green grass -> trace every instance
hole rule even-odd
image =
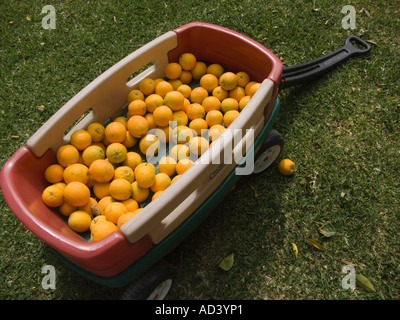
[[[280,93],[281,106],[275,127],[284,137],[285,147],[281,158],[288,157],[297,163],[297,173],[289,178],[278,174],[275,165],[261,175],[245,176],[202,225],[167,258],[177,266],[177,278],[168,299],[317,299],[340,300],[399,299],[400,264],[398,228],[400,220],[399,206],[400,188],[398,175],[400,108],[399,71],[399,1],[365,1],[359,0],[334,2],[323,0],[294,2],[281,0],[265,1],[105,1],[52,1],[57,17],[55,30],[44,30],[41,26],[43,4],[36,1],[2,1],[0,5],[0,121],[0,166],[57,110],[90,81],[131,52],[162,34],[186,23],[197,20],[217,24],[245,34],[269,48],[288,66],[307,61],[337,49],[349,35],[355,34],[378,43],[369,55],[352,59],[310,86],[287,89]],[[51,249],[36,237],[17,220],[1,196],[0,203],[0,299],[103,299],[118,298],[121,290],[102,287],[82,277],[67,267]],[[365,275],[374,285],[376,292],[344,290],[341,285],[345,260],[355,264],[357,273]],[[56,266],[57,289],[44,290],[41,285],[42,278],[41,267],[48,264]],[[341,7],[349,3],[356,8],[356,30],[343,30]],[[235,258],[233,268],[226,272],[218,267],[219,261],[232,252]],[[319,250],[308,243],[306,238],[311,238],[325,246],[325,250]],[[328,238],[321,236],[320,228],[334,230],[335,234]],[[295,258],[291,243],[297,244],[299,255]],[[45,106],[43,113],[36,108],[41,105]]]

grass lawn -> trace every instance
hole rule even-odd
[[[354,34],[376,43],[369,55],[352,59],[312,84],[283,90],[280,94],[281,107],[274,127],[284,136],[285,148],[280,158],[289,157],[297,164],[296,174],[290,177],[280,176],[276,164],[259,176],[244,176],[204,223],[167,258],[177,269],[177,277],[168,299],[215,299],[396,300],[400,298],[400,240],[398,235],[400,222],[399,138],[400,110],[399,66],[400,2],[354,0],[350,1],[222,0],[200,1],[64,1],[54,0],[48,3],[29,0],[16,2],[5,0],[0,2],[0,167],[26,141],[49,117],[92,80],[128,54],[162,34],[191,21],[202,21],[217,24],[245,34],[270,49],[288,66],[311,60],[339,48],[348,36]],[[0,196],[0,299],[117,299],[123,289],[111,289],[95,284],[71,270],[52,250],[23,226]],[[355,265],[356,273],[368,277],[376,292],[345,290],[342,286],[342,268],[349,264]],[[56,29],[43,30],[41,9],[46,4],[52,4],[56,11]],[[43,265],[54,265],[56,272],[56,289],[42,289]],[[345,30],[342,26],[342,6],[353,5],[356,13],[356,28]],[[234,266],[227,272],[219,267],[220,260],[234,253]],[[306,240],[312,239],[326,248],[321,251]],[[298,258],[294,254],[292,243],[298,247]]]

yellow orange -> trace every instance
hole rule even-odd
[[[184,97],[185,98],[189,98],[191,93],[191,89],[192,90],[190,86],[186,84],[183,84],[181,85],[175,90],[181,93]]]
[[[92,143],[92,138],[90,134],[87,130],[81,129],[77,129],[79,130],[74,131],[71,136],[70,139],[70,143],[74,146],[79,150],[83,150],[87,147]]]
[[[224,73],[224,69],[222,65],[215,63],[214,64],[210,64],[207,68],[207,73],[213,74],[214,75],[218,78]]]
[[[94,161],[93,161],[89,168],[89,173],[92,178],[96,181],[101,182],[107,182],[111,180],[113,178],[114,174],[114,167],[108,160],[104,159],[98,159]]]
[[[153,201],[164,191],[158,191],[152,195],[152,201]],[[172,181],[171,182],[172,184]]]
[[[202,135],[202,129],[203,131],[203,132],[208,129],[208,126],[207,121],[201,118],[195,118],[197,119],[193,119],[189,124],[189,128],[195,131],[198,136]]]
[[[89,182],[89,170],[87,166],[83,164],[77,163],[71,165],[66,168],[65,169],[63,173],[63,179],[67,184],[73,181],[78,181],[83,183],[86,184]]]
[[[106,147],[106,156],[108,160],[112,163],[117,164],[122,163],[126,158],[127,152],[127,148],[121,143],[112,143]]]
[[[116,121],[114,121],[110,123],[105,127],[105,137],[109,143],[113,143],[116,142],[121,143],[125,140],[126,136],[126,132],[127,130],[123,123]]]
[[[205,116],[205,108],[199,103],[191,103],[186,109],[186,113],[190,121],[191,120],[198,118],[204,118]]]
[[[156,125],[154,121],[154,117],[152,113],[148,112],[144,115],[144,116],[148,123],[149,129],[150,130],[156,128]]]
[[[109,221],[117,225],[118,219],[120,216],[128,211],[125,205],[119,201],[115,201],[110,203],[105,207],[104,214],[106,217],[107,221]]]
[[[128,111],[131,116],[134,115],[145,115],[147,111],[147,107],[145,101],[143,100],[135,100],[131,102],[130,102],[128,106]]]
[[[115,202],[116,201],[113,197],[109,195],[104,197],[99,200],[97,205],[99,209],[101,215],[104,215],[105,209],[111,202]]]
[[[190,71],[187,70],[183,70],[180,77],[179,78],[183,84],[188,84],[190,83],[192,79],[192,75]]]
[[[155,193],[159,191],[163,191],[171,185],[171,181],[170,176],[165,173],[157,173],[155,176],[155,181],[151,187],[150,186],[151,191]]]
[[[78,207],[78,209],[86,212],[90,215],[92,216],[96,216],[100,214],[97,204],[98,203],[96,199],[92,197],[90,197],[89,201],[83,206]]]
[[[154,80],[150,78],[146,78],[142,80],[141,80],[139,84],[139,89],[143,94],[144,95],[149,95],[153,93],[155,89],[155,87]]]
[[[209,128],[216,124],[222,124],[223,118],[223,114],[218,110],[210,110],[206,115],[206,116],[205,120]]]
[[[60,182],[64,179],[63,178],[64,167],[59,164],[53,164],[49,166],[48,166],[45,171],[44,174],[46,181],[53,184],[54,183]]]
[[[172,86],[174,91],[176,91],[179,86],[183,84],[181,80],[179,79],[175,79],[171,80],[168,80],[168,81]]]
[[[82,160],[84,164],[88,167],[89,167],[94,160],[101,159],[105,159],[105,151],[100,146],[91,144],[93,145],[88,147],[83,151],[82,156]]]
[[[225,113],[223,119],[224,126],[226,127],[230,126],[230,125],[235,119],[239,114],[239,111],[235,110],[230,110]]]
[[[249,94],[248,95],[252,97],[256,92],[261,85],[262,84],[257,82],[251,86],[249,90]]]
[[[178,161],[185,158],[189,158],[190,154],[190,150],[188,146],[184,144],[176,144],[171,148],[170,153],[169,155],[176,161]]]
[[[137,138],[141,138],[146,135],[149,129],[149,125],[146,119],[142,116],[138,115],[133,115],[135,116],[130,117],[127,123],[127,127],[129,132],[133,137]]]
[[[201,104],[206,97],[208,96],[208,92],[205,88],[201,87],[195,87],[191,92],[190,99],[192,103],[197,103]]]
[[[171,177],[172,176],[175,174],[176,162],[177,161],[173,158],[169,156],[166,156],[161,158],[158,165],[158,169],[160,173],[164,173]]]
[[[100,123],[95,122],[88,125],[87,130],[91,136],[92,140],[92,142],[99,142],[103,140],[104,139],[105,127]]]
[[[127,154],[126,158],[123,162],[122,164],[129,167],[133,170],[135,170],[136,166],[142,162],[142,159],[139,153],[133,151],[129,151]]]
[[[91,216],[86,212],[81,210],[77,210],[77,211],[71,213],[68,218],[68,226],[74,231],[80,233],[84,232],[88,230],[89,230],[91,222],[92,222]]]
[[[295,164],[292,160],[288,159],[283,159],[279,162],[278,167],[278,171],[283,175],[288,176],[294,174],[295,170]]]
[[[239,71],[241,72],[236,73],[237,79],[238,77],[237,85],[243,88],[250,82],[250,78],[249,74],[243,71]]]
[[[232,98],[225,98],[221,103],[221,111],[224,115],[227,111],[232,110],[238,110],[239,108],[239,103],[236,99]]]
[[[212,126],[209,129],[208,134],[210,141],[214,141],[219,138],[219,136],[227,129],[222,125],[217,124]]]
[[[229,91],[229,97],[232,98],[236,99],[238,102],[246,95],[245,93],[245,89],[242,87],[237,86],[232,90]]]
[[[132,136],[129,132],[128,130],[126,133],[126,137],[124,141],[122,143],[126,148],[130,148],[136,145],[137,143],[137,139]]]
[[[53,185],[49,185],[51,186],[46,187],[42,193],[42,200],[47,206],[52,207],[58,207],[62,205],[64,201],[64,193],[63,189],[59,188],[60,187]]]
[[[130,182],[125,179],[119,178],[111,181],[109,188],[110,195],[115,199],[120,201],[129,199],[131,197],[132,193],[132,189],[131,182]]]
[[[212,92],[219,84],[218,78],[213,74],[206,74],[202,76],[200,80],[200,86],[204,88],[210,93],[212,93]]]
[[[177,162],[176,169],[177,174],[180,175],[187,171],[193,164],[193,161],[187,158],[183,159],[182,159]]]
[[[192,153],[197,156],[201,156],[209,147],[209,142],[203,137],[200,136],[192,138],[189,142],[189,146],[191,153]]]
[[[164,104],[168,107],[173,111],[177,111],[182,109],[184,105],[184,100],[185,98],[181,92],[174,90],[169,92],[164,96]]]
[[[130,182],[131,184],[134,180],[134,172],[132,168],[126,165],[122,165],[114,169],[114,179],[124,179]]]
[[[193,130],[186,126],[178,126],[172,130],[172,139],[174,143],[181,144],[187,143],[194,135],[195,134],[193,131]]]
[[[128,94],[127,98],[127,102],[129,103],[134,100],[144,100],[144,96],[143,92],[142,92],[138,89],[132,89]]]
[[[139,143],[139,148],[142,153],[148,157],[154,156],[157,154],[160,147],[160,141],[156,135],[152,134],[148,134],[142,138]]]
[[[249,93],[250,91],[250,87],[251,89],[252,85],[256,83],[255,81],[251,81],[247,83],[245,87],[245,91],[246,95],[250,95]]]
[[[79,209],[78,208],[78,207],[70,205],[70,204],[64,201],[58,208],[59,212],[64,216],[67,217],[73,212]]]
[[[190,71],[192,75],[192,78],[196,80],[200,80],[202,76],[206,74],[207,72],[207,66],[204,62],[200,61],[197,61],[195,67],[192,69]]]
[[[58,150],[56,154],[57,160],[60,165],[64,167],[66,167],[70,165],[79,161],[79,152],[77,148],[70,144],[69,144],[61,146]]]
[[[138,203],[135,199],[131,198],[128,198],[128,199],[121,201],[126,207],[127,207],[128,211],[134,211],[139,208],[139,204]]]
[[[173,116],[172,121],[176,121],[177,126],[182,125],[187,125],[188,121],[188,118],[186,112],[182,110],[177,111],[173,112]]]
[[[110,186],[111,181],[105,182],[98,182],[96,181],[93,186],[92,189],[94,194],[98,199],[102,199],[105,197],[110,196],[109,186]]]
[[[145,201],[148,197],[150,192],[149,188],[143,188],[138,185],[137,181],[134,181],[132,184],[132,198],[138,202],[140,203],[141,202]]]
[[[170,64],[169,62],[165,68],[164,73],[167,78],[173,80],[173,79],[177,79],[180,77],[182,70],[182,68],[180,64],[176,62],[171,62]]]
[[[155,93],[150,95],[149,95],[145,100],[146,107],[148,112],[152,113],[157,107],[163,105],[164,101],[163,96]]]
[[[213,96],[208,96],[203,100],[202,105],[204,108],[206,113],[207,113],[212,110],[220,110],[221,104],[221,102],[217,97]]]
[[[212,95],[213,96],[217,98],[221,101],[222,101],[229,96],[229,91],[223,89],[220,85],[213,90]]]
[[[80,207],[80,206],[84,206],[89,200],[91,195],[90,194],[90,190],[86,185],[81,182],[74,181],[67,184],[64,189],[64,200],[70,204],[70,205]]]
[[[190,53],[185,53],[181,54],[178,61],[181,66],[183,70],[192,70],[196,65],[197,60],[194,54]]]
[[[156,85],[155,89],[155,93],[163,97],[169,92],[174,90],[172,84],[167,81],[163,80]]]
[[[102,221],[94,225],[93,229],[91,230],[91,234],[90,238],[91,242],[96,242],[101,240],[105,238],[112,233],[116,231],[118,231],[118,227],[113,223],[110,221]]]
[[[239,102],[239,111],[242,111],[246,105],[247,105],[251,98],[252,97],[247,95],[243,97],[242,97]]]
[[[155,168],[148,163],[143,164],[145,165],[140,166],[135,169],[135,179],[138,184],[141,188],[149,188],[154,184],[155,180],[156,171]]]
[[[139,208],[133,211],[130,211],[121,215],[118,219],[117,224],[116,224],[118,229],[120,229],[124,223],[125,224],[128,221],[134,216],[140,212],[143,208]]]
[[[95,216],[92,220],[92,221],[90,225],[90,230],[91,232],[96,225],[97,224],[103,221],[107,221],[106,217],[103,215],[97,215],[99,216]]]
[[[173,112],[169,107],[165,105],[161,105],[154,110],[153,115],[154,123],[158,126],[164,127],[169,125],[169,121],[172,121],[173,117]]]
[[[223,89],[228,91],[234,89],[237,85],[238,81],[238,77],[232,72],[226,72],[222,74],[219,79],[219,83],[220,85]]]

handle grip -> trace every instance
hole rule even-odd
[[[344,46],[337,50],[329,54],[311,61],[297,65],[283,68],[281,82],[279,88],[282,89],[302,84],[327,73],[331,69],[349,59],[350,57],[359,55],[366,54],[372,49],[372,45],[369,43],[356,36],[351,36],[346,39]],[[359,44],[362,48],[357,47],[353,43]]]

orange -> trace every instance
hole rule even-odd
[[[224,72],[219,78],[219,83],[220,85],[223,89],[228,91],[234,89],[237,85],[238,81],[238,77],[232,72]]]
[[[147,111],[152,113],[157,107],[163,105],[164,101],[163,96],[155,93],[153,94],[152,94],[147,97],[146,96],[145,102],[147,110]]]
[[[93,232],[94,227],[99,223],[103,221],[107,221],[106,217],[103,215],[99,215],[93,218],[89,228],[91,232],[92,230]]]
[[[206,118],[205,119],[209,128],[216,124],[222,124],[223,118],[223,114],[218,110],[211,110],[206,114]]]
[[[142,160],[141,156],[137,152],[129,151],[127,154],[126,158],[123,162],[122,165],[130,167],[133,171],[136,167],[136,166],[142,162]]]
[[[156,85],[155,89],[155,93],[161,96],[162,97],[164,97],[168,92],[173,91],[173,87],[172,84],[167,81],[163,80]]]
[[[250,87],[248,95],[252,97],[261,85],[262,84],[257,82]]]
[[[142,153],[148,157],[154,156],[157,154],[160,147],[160,141],[156,135],[152,134],[147,134],[146,136],[141,139],[139,144],[139,148]]]
[[[195,134],[195,132],[193,132],[193,130],[186,126],[178,126],[172,130],[172,139],[174,143],[181,144],[187,143]]]
[[[87,130],[91,136],[92,140],[92,142],[99,142],[103,140],[104,138],[104,134],[105,130],[104,126],[100,123],[91,123],[87,128]]]
[[[66,183],[62,181],[63,182],[58,182],[53,184],[53,185],[58,187],[62,189],[63,191],[66,185]]]
[[[105,127],[105,137],[109,143],[113,143],[116,142],[121,143],[125,140],[126,136],[126,132],[127,130],[123,123],[116,121],[114,121],[110,123]]]
[[[126,137],[124,141],[122,143],[126,148],[130,148],[136,145],[137,143],[137,139],[132,136],[129,132],[128,130],[126,133]]]
[[[127,98],[127,102],[129,103],[135,100],[144,100],[144,94],[138,89],[134,89],[129,92]]]
[[[160,173],[164,173],[171,177],[171,176],[175,174],[176,162],[173,157],[168,156],[164,156],[166,157],[161,158],[158,165],[158,169]]]
[[[69,215],[68,220],[68,226],[74,231],[80,233],[84,232],[88,230],[89,230],[91,222],[92,222],[91,216],[86,212],[81,210],[77,210]]]
[[[173,183],[182,175],[175,175],[171,182],[172,183]]]
[[[181,85],[175,90],[181,93],[185,98],[189,98],[191,93],[191,89],[192,90],[190,86],[186,84],[183,84]]]
[[[236,99],[238,102],[246,95],[245,93],[245,89],[242,87],[237,86],[232,90],[229,91],[229,97],[232,98]]]
[[[114,167],[108,160],[104,159],[98,159],[94,161],[93,161],[89,168],[89,173],[92,179],[93,178],[95,181],[100,182],[107,182],[111,180],[113,178],[114,174]]]
[[[117,222],[117,228],[120,229],[124,223],[125,224],[128,221],[134,216],[140,212],[143,208],[137,208],[139,209],[122,214],[119,218]]]
[[[47,182],[52,183],[52,184],[55,183],[63,181],[63,177],[64,167],[59,164],[53,164],[49,166],[45,169],[44,176]]]
[[[213,96],[208,96],[203,100],[202,105],[204,108],[206,113],[207,113],[212,110],[220,110],[221,102],[217,97]]]
[[[139,204],[138,203],[135,199],[131,198],[128,198],[128,199],[121,201],[126,207],[127,207],[128,211],[134,211],[139,208]]]
[[[190,121],[191,120],[198,118],[204,118],[206,113],[204,108],[201,104],[197,103],[192,103],[187,107],[186,112],[187,115]]]
[[[227,127],[232,123],[239,114],[239,111],[235,110],[230,110],[225,113],[223,118],[224,126]]]
[[[237,79],[238,77],[237,85],[243,88],[250,82],[250,77],[248,73],[241,71],[237,73],[236,72]]]
[[[71,164],[76,163],[79,161],[79,152],[77,148],[70,144],[68,144],[60,147],[57,151],[56,157],[58,162],[61,166],[66,167]]]
[[[150,193],[149,188],[143,188],[138,185],[137,181],[136,181],[132,183],[132,198],[138,202],[142,202],[146,200],[148,198],[149,194]]]
[[[178,87],[183,84],[181,80],[179,79],[175,79],[173,80],[168,80],[168,82],[172,85],[173,89],[173,90],[177,90]]]
[[[81,205],[78,209],[86,212],[90,215],[92,216],[96,216],[100,214],[100,212],[97,206],[97,201],[95,198],[91,197],[90,198],[86,205],[82,206]]]
[[[154,184],[156,172],[155,167],[148,163],[143,164],[145,165],[138,166],[135,170],[135,179],[138,184],[141,188],[149,188]]]
[[[132,187],[130,182],[124,179],[120,178],[119,179],[115,179],[111,182],[109,187],[110,195],[115,199],[120,201],[129,199],[131,197],[132,193]]]
[[[213,90],[212,95],[213,96],[217,98],[221,101],[222,101],[229,96],[229,91],[223,89],[220,85]]]
[[[124,179],[130,182],[131,184],[134,180],[134,172],[132,168],[128,166],[124,165],[122,165],[114,169],[114,179]]]
[[[87,130],[81,129],[77,129],[79,130],[74,131],[71,136],[70,139],[70,143],[74,146],[79,150],[83,150],[87,147],[92,143],[92,138],[90,134]]]
[[[155,87],[154,80],[150,78],[144,78],[146,79],[141,80],[139,84],[139,90],[145,95],[149,95],[153,93],[155,89]]]
[[[203,137],[198,136],[200,137],[195,137],[190,140],[189,142],[189,146],[190,150],[193,154],[197,156],[201,156],[209,147],[209,142]]]
[[[128,106],[128,111],[131,116],[134,115],[145,115],[147,111],[147,107],[145,101],[141,100],[135,100],[131,102],[130,102]]]
[[[284,159],[280,161],[278,165],[278,169],[281,174],[287,176],[292,175],[295,171],[295,165],[293,161],[289,159]]]
[[[165,76],[169,79],[174,80],[172,79],[177,79],[180,77],[182,70],[182,68],[180,64],[176,62],[170,62],[172,63],[168,63],[164,70]]]
[[[154,184],[150,187],[151,191],[155,193],[159,191],[163,191],[171,185],[171,178],[165,173],[157,173],[155,177],[155,181]]]
[[[243,97],[242,97],[239,102],[239,111],[242,111],[246,105],[247,105],[251,98],[252,97],[247,95]]]
[[[101,221],[94,226],[91,232],[91,236],[90,238],[91,242],[96,242],[101,240],[105,238],[113,232],[118,230],[117,226],[113,223],[109,221]]]
[[[104,211],[104,215],[106,216],[107,221],[109,221],[115,224],[117,223],[118,219],[120,216],[128,211],[125,205],[122,203],[118,201],[114,201],[114,202],[109,203],[106,207]]]
[[[95,196],[99,199],[101,199],[110,195],[109,187],[111,182],[98,182],[96,181],[93,186],[92,189]]]
[[[106,152],[106,156],[108,160],[112,163],[118,164],[123,162],[126,158],[127,152],[127,148],[121,143],[112,143],[107,147]]]
[[[170,153],[169,155],[176,161],[178,161],[185,158],[189,158],[190,154],[190,150],[188,146],[184,144],[176,144],[171,148]]]
[[[207,73],[213,74],[214,75],[218,78],[224,73],[224,69],[222,65],[215,63],[210,65],[207,68]]]
[[[89,167],[94,160],[99,159],[105,159],[105,152],[100,146],[96,145],[91,145],[84,150],[82,154],[82,160],[84,164],[88,167]]]
[[[144,115],[144,116],[148,123],[149,129],[150,130],[156,128],[156,125],[154,121],[154,117],[152,113],[148,112]]]
[[[164,96],[164,104],[168,107],[173,111],[177,111],[182,109],[184,105],[184,100],[185,98],[181,92],[174,90],[169,92]]]
[[[79,209],[78,208],[78,207],[70,205],[69,203],[65,202],[63,202],[58,208],[60,213],[64,216],[67,217],[73,212]]]
[[[104,153],[105,153],[106,149],[106,147],[104,143],[102,142],[92,142],[92,145],[98,146],[103,149]]]
[[[123,116],[118,116],[120,117],[115,118],[113,122],[118,122],[122,124],[123,124],[123,125],[125,128],[126,130],[127,126],[127,117]]]
[[[73,181],[78,181],[84,183],[82,184],[87,184],[89,181],[89,170],[87,166],[79,163],[75,163],[65,168],[63,175],[63,179],[67,184]]]
[[[130,134],[135,138],[142,138],[147,133],[149,129],[149,125],[146,119],[142,116],[138,115],[133,115],[135,116],[130,117],[127,123],[127,127]]]
[[[176,166],[176,171],[178,175],[180,175],[182,174],[193,165],[193,161],[187,158],[179,160]]]
[[[206,74],[207,72],[207,66],[204,62],[200,61],[197,61],[195,67],[192,69],[190,71],[192,75],[192,78],[196,80],[200,80],[202,76]]]
[[[97,205],[99,209],[101,215],[104,215],[105,209],[108,205],[109,204],[116,201],[116,200],[109,195],[104,197],[99,200]]]
[[[178,111],[173,112],[173,117],[172,121],[176,121],[177,126],[181,125],[185,125],[186,126],[188,122],[188,118],[186,112],[182,110]]]
[[[238,106],[239,104],[237,100],[233,98],[225,98],[221,103],[221,112],[224,113],[225,113],[230,110],[238,110],[239,108]]]
[[[181,65],[182,69],[188,71],[188,70],[192,70],[196,65],[197,60],[194,54],[190,53],[184,53],[182,54],[181,54],[178,60],[179,64]]]
[[[208,126],[207,121],[201,118],[195,118],[197,119],[193,119],[189,124],[189,128],[195,131],[198,136],[202,135],[202,129],[203,131],[208,129]]]
[[[158,191],[152,195],[152,201],[153,201],[164,191]],[[172,184],[172,181],[171,182]]]
[[[165,105],[161,105],[154,110],[153,115],[154,123],[158,126],[164,127],[169,125],[169,121],[172,121],[173,117],[173,113],[171,109],[167,106]]]
[[[180,77],[179,78],[183,84],[189,84],[191,82],[192,78],[192,74],[191,72],[187,70],[183,70]]]
[[[201,87],[195,87],[191,92],[190,99],[192,103],[197,103],[201,104],[206,97],[208,96],[208,92],[205,88]]]
[[[210,141],[215,141],[223,132],[223,131],[227,129],[222,125],[217,124],[212,126],[209,129],[208,134]]]
[[[88,187],[84,184],[82,182],[74,181],[67,184],[64,189],[64,200],[70,204],[71,205],[79,207],[82,206],[86,205],[90,198],[90,191]]]
[[[204,88],[210,93],[212,93],[212,92],[219,84],[218,78],[215,75],[211,74],[206,74],[202,76],[200,80],[200,86]]]
[[[64,191],[60,187],[53,185],[49,185],[51,186],[46,187],[42,193],[42,200],[47,206],[52,207],[58,207],[62,205],[64,201],[64,195],[63,197]]]

